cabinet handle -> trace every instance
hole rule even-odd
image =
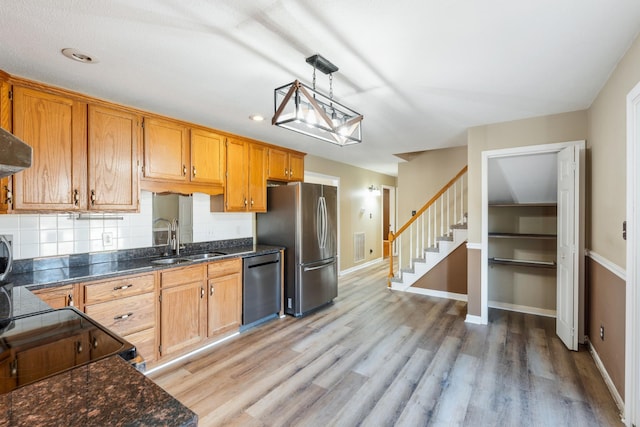
[[[6,204],[11,206],[13,197],[12,195],[12,191],[7,187],[9,186],[5,186],[6,194]]]
[[[289,173],[287,169],[285,169],[285,176],[288,176]]]
[[[117,291],[118,290],[125,290],[133,286],[132,284],[128,284],[126,285],[119,286],[117,287],[112,288]]]
[[[196,168],[194,165],[192,168],[192,174],[195,179],[196,176]]]
[[[74,305],[73,295],[72,294],[68,294],[68,306],[73,307]]]
[[[204,288],[202,286],[201,288],[201,299],[204,298],[205,292]]]
[[[18,362],[17,359],[14,359],[10,364],[10,376],[13,377],[17,376],[17,366]]]
[[[251,204],[252,208],[254,204],[254,200],[252,199],[251,199]]]
[[[244,198],[244,204],[246,207],[248,203],[246,198]]]
[[[75,206],[78,206],[79,202],[79,193],[77,189],[74,189],[73,194],[73,202]]]
[[[214,288],[212,284],[210,287],[210,296],[213,296],[214,294]]]
[[[91,205],[94,206],[95,204],[96,199],[96,195],[94,190],[91,190],[90,195]]]
[[[289,173],[289,177],[293,177],[294,175],[294,173],[292,169],[291,169]]]
[[[187,172],[187,170],[186,165],[183,165],[183,176],[186,176]]]
[[[132,313],[134,312],[130,312],[125,314],[117,316],[114,317],[114,320],[122,320],[126,319],[134,314]]]
[[[76,350],[78,354],[82,353],[83,349],[82,342],[77,342],[76,345]]]

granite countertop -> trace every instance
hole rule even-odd
[[[13,273],[10,279],[14,287],[27,286],[32,290],[94,280],[116,277],[124,275],[147,272],[169,268],[182,267],[199,263],[216,261],[228,258],[245,257],[277,252],[282,247],[262,245],[244,245],[239,246],[194,250],[182,253],[178,256],[169,256],[177,258],[194,254],[212,252],[224,252],[224,254],[213,258],[192,261],[188,263],[161,265],[151,263],[152,259],[161,258],[156,254],[131,258],[121,256],[99,257],[96,262],[77,265],[66,257],[56,257],[48,259],[40,259],[38,267],[27,271],[23,268]]]
[[[156,426],[161,425],[184,426],[197,426],[198,416],[118,356],[112,356],[93,363],[79,367],[0,396],[0,427],[14,427],[42,425],[85,426]]]
[[[44,425],[87,426],[112,426],[121,425],[154,426],[160,425],[197,426],[197,415],[167,393],[118,355],[111,355],[102,359],[85,364],[21,387],[0,395],[0,427]],[[26,288],[5,283],[1,284],[10,296],[13,317],[25,316],[46,311],[51,314],[51,308]],[[6,351],[11,351],[0,346],[0,356]]]

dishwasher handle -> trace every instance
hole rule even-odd
[[[248,265],[247,268],[253,268],[265,266],[265,265],[276,264],[280,262],[279,259],[277,260],[260,263],[255,264],[251,265]]]

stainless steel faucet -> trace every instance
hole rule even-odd
[[[180,236],[178,219],[177,218],[173,218],[171,224],[172,236],[171,241],[172,239],[172,245],[175,255],[179,255],[180,253]]]

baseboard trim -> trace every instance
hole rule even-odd
[[[486,322],[483,322],[483,321],[481,316],[471,315],[467,314],[465,320],[466,323],[482,325],[486,325]]]
[[[362,264],[361,264],[339,272],[338,276],[341,276],[349,274],[368,267],[372,266],[381,262],[385,260],[382,258],[378,258]]]
[[[423,295],[441,298],[467,302],[468,299],[466,294],[462,294],[436,290],[431,289],[412,287],[410,287],[404,291],[406,292],[413,293]]]
[[[477,250],[481,250],[482,249],[482,245],[481,243],[477,243],[467,242],[467,249]]]
[[[624,402],[617,390],[603,363],[600,358],[595,348],[589,339],[587,337],[587,342],[590,353],[605,383],[617,406],[619,410],[621,415],[621,419],[623,419],[623,415],[625,412]]]
[[[494,308],[529,314],[537,315],[556,318],[556,311],[554,310],[543,309],[535,307],[526,306],[513,304],[494,301],[488,301],[488,308]]]
[[[597,253],[590,250],[586,250],[586,255],[606,269],[617,276],[624,281],[626,281],[626,270],[623,268],[605,258]]]

